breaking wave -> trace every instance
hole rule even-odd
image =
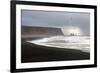
[[[90,52],[90,37],[88,36],[54,36],[46,38],[35,40],[29,41],[27,42],[33,43],[39,45],[51,47],[63,48],[68,49],[73,49],[80,50],[84,52]]]

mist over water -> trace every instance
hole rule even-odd
[[[80,50],[84,52],[90,52],[90,36],[88,36],[84,35],[79,27],[64,27],[60,29],[64,35],[60,35],[52,36],[47,38],[47,37],[37,40],[28,41],[28,42],[33,43],[39,45],[51,47],[55,47],[59,48],[70,49]]]

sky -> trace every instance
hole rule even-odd
[[[31,26],[36,27],[34,26],[45,27],[53,27],[60,28],[70,26],[71,26],[75,27],[73,26],[78,27],[83,31],[81,32],[85,33],[87,35],[91,34],[90,33],[90,14],[89,13],[85,13],[81,12],[82,13],[76,12],[63,12],[49,11],[42,11],[36,10],[38,11],[34,10],[21,10],[21,25],[24,26]]]

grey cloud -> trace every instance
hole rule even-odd
[[[83,31],[84,33],[89,34],[90,32],[90,14],[88,13],[83,13],[69,12],[56,12],[46,11],[42,11],[28,10],[22,10],[21,13],[21,19],[22,25],[27,26],[33,26],[48,27],[54,27],[58,28],[68,26],[76,26],[80,27]]]

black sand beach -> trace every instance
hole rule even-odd
[[[90,54],[88,53],[82,52],[78,50],[66,49],[62,48],[48,47],[42,46],[27,42],[24,40],[22,40],[21,53],[22,51],[21,55],[22,59],[21,57],[22,60],[21,61],[22,63],[31,62],[38,62],[53,61],[62,61],[67,60],[65,61],[70,60],[83,60],[90,59]]]

